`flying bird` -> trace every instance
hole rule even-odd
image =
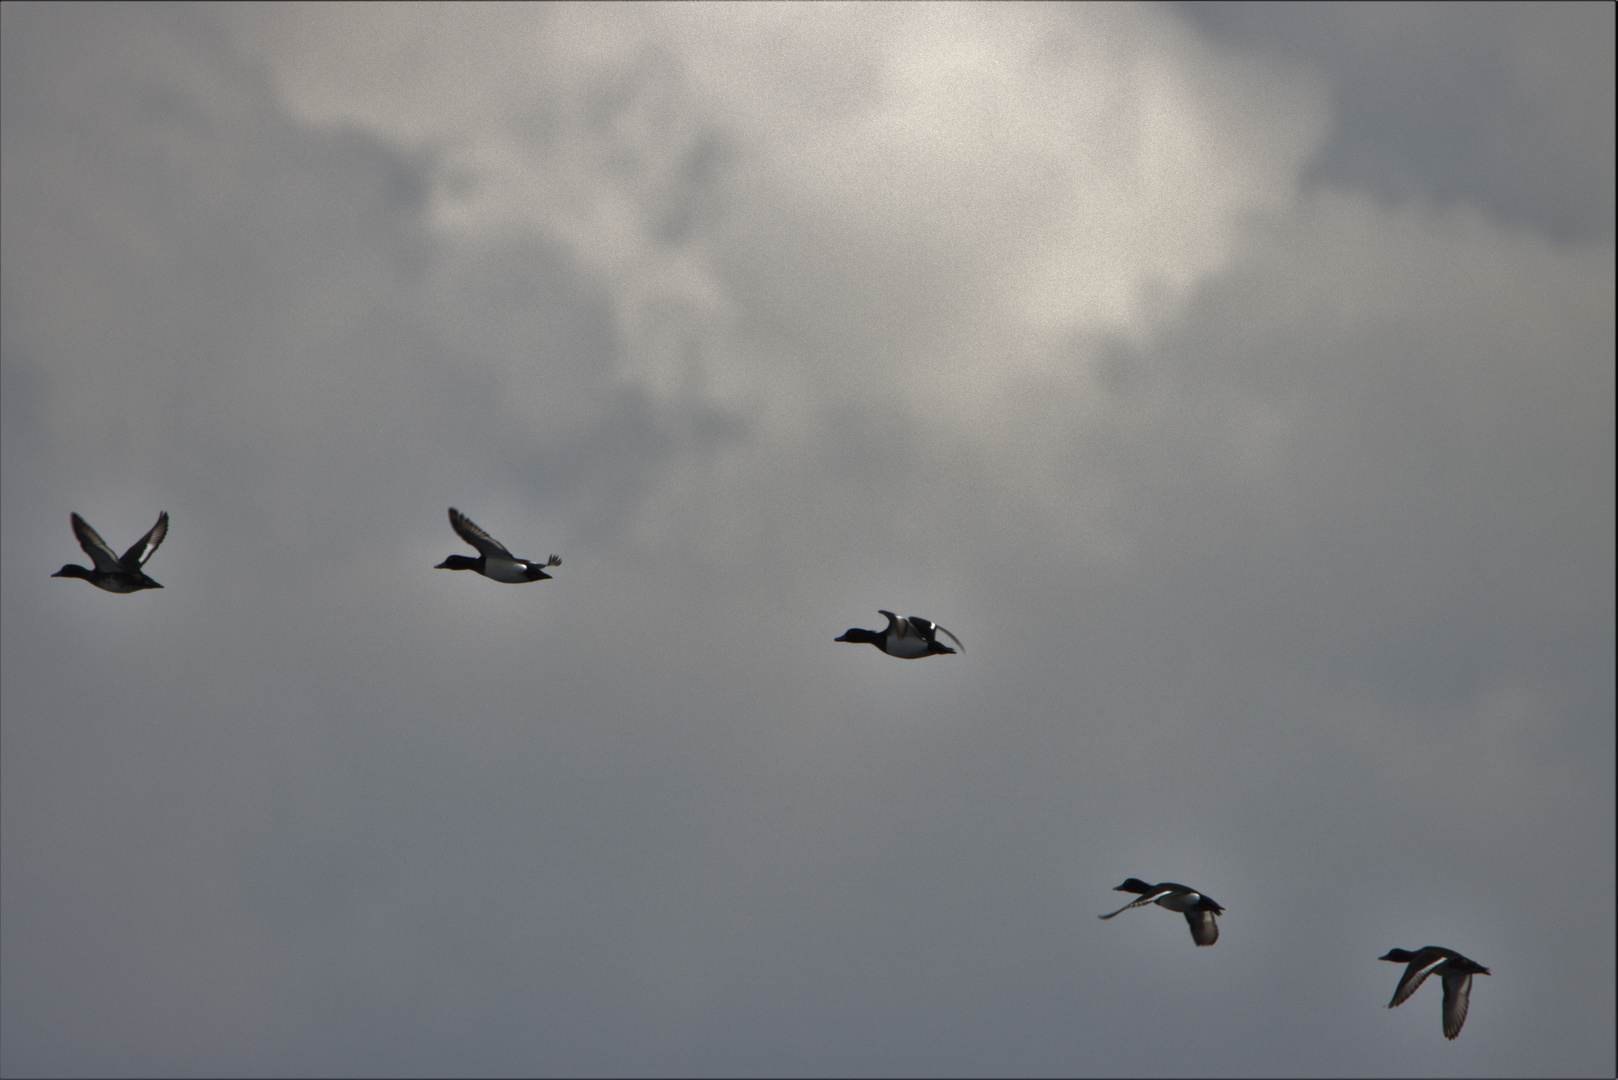
[[[1430,974],[1440,975],[1443,984],[1442,1025],[1444,1034],[1450,1041],[1457,1037],[1467,1017],[1473,974],[1491,975],[1488,969],[1450,949],[1428,945],[1414,953],[1396,948],[1378,959],[1409,964],[1399,981],[1388,1008],[1396,1007],[1409,998]]]
[[[505,583],[522,583],[552,578],[543,568],[561,565],[561,558],[553,553],[547,562],[541,563],[515,557],[499,542],[452,506],[448,512],[451,525],[460,538],[480,552],[476,559],[454,553],[434,568],[457,570],[472,570],[493,580]]]
[[[1219,933],[1215,917],[1225,910],[1209,897],[1185,886],[1174,883],[1148,884],[1132,876],[1114,890],[1140,894],[1138,898],[1116,911],[1098,917],[1105,921],[1127,910],[1152,903],[1184,915],[1196,946],[1207,946],[1216,943]]]
[[[852,627],[843,635],[834,639],[839,642],[869,643],[890,656],[907,659],[939,654],[955,654],[957,650],[937,642],[936,635],[940,632],[948,636],[964,654],[964,646],[954,634],[929,620],[913,616],[902,619],[889,611],[879,609],[879,613],[887,617],[889,626],[881,632]]]
[[[94,563],[94,570],[74,564],[65,565],[51,577],[82,578],[109,592],[126,593],[164,587],[144,573],[142,567],[163,541],[168,529],[169,515],[165,510],[147,534],[120,557],[116,557],[101,536],[77,512],[71,515],[72,527],[81,547]]]

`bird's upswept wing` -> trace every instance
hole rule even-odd
[[[930,630],[926,635],[929,640],[936,640],[935,632],[941,632],[949,637],[955,644],[960,652],[964,654],[964,646],[954,634],[940,625],[922,620],[916,617],[911,617],[911,621],[915,623],[926,622]]]
[[[169,514],[165,511],[160,514],[157,521],[144,537],[125,552],[119,561],[126,570],[139,571],[144,564],[153,554],[166,537],[169,521]]]
[[[907,620],[900,619],[897,615],[890,611],[878,609],[880,614],[886,617],[888,621],[887,633],[891,636],[898,638],[909,637],[914,631]]]
[[[514,559],[510,552],[500,543],[484,530],[452,506],[449,510],[450,522],[456,533],[467,543],[475,548],[486,558]]]
[[[97,570],[109,573],[124,573],[127,568],[123,565],[103,539],[84,519],[75,512],[71,514],[72,527],[81,547],[94,563]]]

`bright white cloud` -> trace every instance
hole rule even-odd
[[[1024,374],[1071,366],[1073,336],[1121,335],[1136,342],[1171,319],[1198,284],[1230,262],[1247,223],[1288,206],[1298,169],[1324,130],[1321,93],[1296,74],[1217,51],[1157,9],[956,6],[720,8],[684,5],[643,9],[493,9],[446,21],[441,10],[408,8],[378,21],[355,10],[261,13],[242,19],[243,41],[268,56],[288,103],[312,121],[360,123],[394,140],[444,153],[437,222],[467,243],[522,228],[566,243],[615,295],[625,350],[619,374],[664,397],[695,384],[730,405],[798,400],[792,381],[816,378],[734,340],[736,277],[792,248],[786,275],[754,274],[746,300],[758,320],[806,321],[846,344],[845,363],[931,417],[941,411],[974,426]],[[715,205],[712,218],[670,236],[670,215],[693,215],[691,188]],[[327,62],[360,37],[368,43],[361,64]]]

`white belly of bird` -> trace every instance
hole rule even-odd
[[[923,637],[913,634],[902,637],[890,634],[887,641],[889,654],[901,658],[915,658],[925,655],[928,649],[928,642]]]
[[[521,583],[527,581],[526,568],[522,565],[509,560],[492,558],[485,558],[485,571],[487,576],[498,581],[508,583]]]

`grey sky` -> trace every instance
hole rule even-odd
[[[1614,27],[1612,6],[80,6],[3,5],[0,532],[0,1069],[7,1074],[502,1074],[1610,1075],[1614,1069]],[[77,510],[121,551],[164,510],[173,526],[147,569],[166,589],[121,597],[47,575],[80,557],[67,520]],[[1387,1011],[1400,969],[1377,956],[1435,943],[1485,963],[1461,1038],[1442,1038],[1436,985]],[[460,545],[444,516],[454,504],[523,556],[563,555],[553,581],[514,587],[430,568]],[[965,641],[965,655],[905,663],[831,640],[883,607],[936,619]],[[1099,922],[1129,875],[1201,887],[1228,909],[1212,949],[1158,908]]]

